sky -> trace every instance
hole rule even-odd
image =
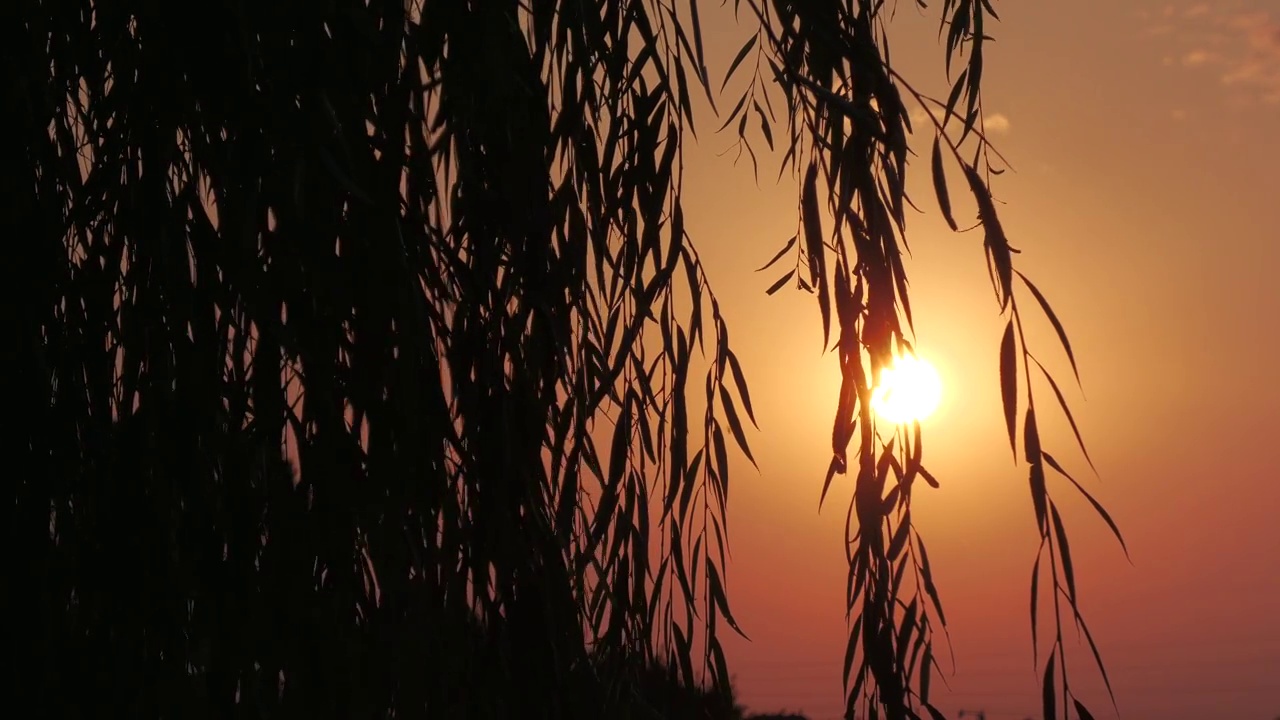
[[[1131,563],[1092,511],[1065,487],[1051,484],[1070,533],[1083,611],[1108,666],[1121,718],[1272,720],[1280,715],[1280,538],[1280,396],[1273,369],[1280,338],[1280,140],[1280,1],[1190,2],[1077,0],[1070,2],[996,2],[1001,18],[987,51],[983,92],[994,141],[1014,167],[993,185],[1018,265],[1047,296],[1071,337],[1084,389],[1062,382],[1099,474],[1091,474],[1062,423],[1047,423],[1045,444],[1111,512],[1126,537]],[[751,640],[726,643],[741,699],[754,711],[801,710],[814,720],[840,716],[846,568],[841,544],[850,480],[837,477],[825,510],[818,509],[838,385],[837,358],[821,353],[821,324],[813,297],[795,290],[764,294],[778,273],[755,273],[796,229],[796,178],[775,181],[778,158],[763,155],[758,186],[745,157],[734,164],[733,142],[702,104],[699,140],[686,148],[686,224],[707,266],[749,381],[760,429],[750,437],[760,471],[738,457],[729,509],[732,556],[727,581],[736,616]],[[1014,465],[1000,411],[997,358],[1002,321],[987,277],[979,235],[949,232],[935,209],[926,162],[915,162],[907,177],[922,214],[909,218],[907,267],[919,350],[943,375],[944,403],[925,424],[925,461],[942,488],[917,488],[913,516],[928,545],[947,616],[955,663],[933,693],[944,712],[984,711],[991,720],[1039,717],[1038,672],[1033,664],[1028,605],[1036,536],[1024,467]],[[942,53],[936,33],[940,1],[921,11],[902,0],[890,32],[895,67],[924,91],[945,94]],[[712,78],[720,78],[751,27],[710,2],[702,10]],[[1066,640],[1075,687],[1097,718],[1117,717],[1084,646]],[[1029,339],[1059,380],[1070,380],[1070,369],[1046,322]]]

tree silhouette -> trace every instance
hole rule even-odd
[[[3,171],[8,237],[23,238],[8,280],[21,299],[7,305],[15,467],[4,504],[6,635],[17,661],[8,697],[71,718],[117,711],[140,717],[645,717],[655,669],[687,689],[710,682],[721,698],[691,713],[735,713],[719,632],[736,627],[724,588],[730,441],[750,459],[744,426],[755,419],[743,370],[683,219],[681,143],[693,124],[691,93],[714,99],[696,4],[678,8],[651,0],[439,2],[201,3],[23,0],[5,10],[5,99],[12,119]],[[959,162],[977,203],[1002,307],[1012,315],[1000,358],[1012,442],[1018,356],[1031,372],[1012,289],[1013,264],[989,194],[979,90],[987,1],[945,0],[948,55],[967,45],[968,64],[946,104],[918,96],[888,65],[881,3],[821,1],[745,5],[761,28],[730,64],[731,75],[754,49],[767,63],[725,125],[757,112],[765,142],[774,143],[766,83],[779,82],[789,140],[786,162],[803,174],[795,281],[816,294],[826,330],[834,297],[844,384],[830,475],[857,467],[850,582],[849,711],[863,700],[900,719],[927,701],[934,626],[943,620],[924,549],[907,515],[913,479],[934,480],[921,464],[919,427],[882,443],[867,406],[871,379],[903,338],[898,313],[911,319],[900,255],[908,131],[900,87],[932,112],[937,201],[954,228],[941,163]],[[1043,465],[1063,471],[1039,446],[1030,389],[1023,441],[1054,594],[1079,621],[1066,534],[1045,489]],[[1047,717],[1056,699],[1070,700],[1059,631],[1045,671]],[[837,232],[822,233],[818,198],[827,190]],[[966,163],[959,148],[974,137],[979,159]],[[1042,295],[1026,285],[1061,333]]]
[[[988,267],[999,306],[1007,321],[999,353],[1002,403],[1015,462],[1018,456],[1019,374],[1025,391],[1021,438],[1040,541],[1031,588],[1033,645],[1036,641],[1041,559],[1048,558],[1055,634],[1048,651],[1043,674],[1044,716],[1050,718],[1074,714],[1088,720],[1091,714],[1069,689],[1062,629],[1065,620],[1083,630],[1110,693],[1106,671],[1077,605],[1075,578],[1066,531],[1047,484],[1046,466],[1083,494],[1124,545],[1112,518],[1041,444],[1032,383],[1033,366],[1045,378],[1074,432],[1077,428],[1058,384],[1027,346],[1014,282],[1015,274],[1052,325],[1075,373],[1075,359],[1065,331],[1041,291],[1014,267],[1014,253],[999,220],[991,188],[992,177],[1004,172],[1003,159],[985,137],[981,89],[984,43],[997,16],[990,0],[943,0],[939,36],[945,35],[947,73],[958,57],[965,60],[945,101],[918,92],[889,62],[888,23],[894,7],[877,2],[743,3],[759,22],[759,31],[742,47],[729,72],[757,47],[771,74],[758,71],[733,112],[742,114],[749,105],[760,114],[765,142],[773,143],[761,102],[770,107],[768,78],[782,86],[788,140],[782,162],[800,176],[798,229],[766,268],[792,255],[795,265],[769,287],[773,293],[790,281],[817,297],[826,349],[833,329],[844,383],[832,430],[832,457],[822,491],[824,500],[835,475],[849,473],[856,477],[845,535],[849,569],[847,609],[851,623],[844,668],[848,717],[874,715],[880,707],[889,720],[917,717],[914,707],[942,717],[927,700],[934,667],[933,630],[946,623],[923,541],[910,519],[912,489],[917,478],[936,488],[939,482],[924,468],[920,424],[896,425],[877,419],[870,409],[874,381],[897,354],[911,354],[912,319],[902,251],[906,246],[906,176],[911,124],[908,103],[917,105],[929,119],[922,131],[933,136],[930,164],[938,208],[953,231],[959,231],[944,168],[957,165],[975,202]],[[826,192],[825,210],[836,226],[824,233],[820,184]],[[738,136],[746,144],[744,113],[738,123]],[[1089,459],[1079,431],[1075,431],[1080,450]],[[847,449],[856,437],[858,441],[852,460]],[[961,153],[972,144],[972,160]]]

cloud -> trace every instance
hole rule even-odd
[[[1268,69],[1264,63],[1254,60],[1234,64],[1220,77],[1224,85],[1235,85],[1245,83],[1255,83],[1265,80]]]
[[[1225,84],[1250,88],[1258,92],[1259,99],[1268,104],[1280,105],[1280,19],[1272,17],[1268,11],[1238,15],[1230,20],[1229,26],[1238,32],[1245,48],[1226,68],[1221,80]]]
[[[1255,51],[1280,59],[1280,21],[1273,22],[1269,21],[1248,28],[1250,44]]]
[[[1187,112],[1182,109],[1175,109],[1171,111],[1171,116],[1173,120],[1180,121],[1187,119]]]
[[[1192,19],[1208,15],[1211,11],[1210,5],[1206,3],[1199,3],[1188,8],[1184,11],[1183,15],[1185,18]]]
[[[1280,17],[1273,9],[1245,12],[1233,11],[1221,3],[1198,2],[1193,4],[1185,3],[1180,7],[1169,5],[1162,7],[1160,23],[1143,29],[1146,34],[1168,36],[1161,43],[1164,47],[1163,65],[1179,65],[1186,68],[1212,68],[1222,85],[1231,89],[1239,99],[1248,98],[1280,106]]]
[[[985,131],[992,134],[1007,134],[1011,129],[1011,123],[1008,117],[1001,113],[995,113],[984,117],[984,121]]]
[[[1012,125],[1008,115],[1001,113],[992,113],[983,116],[984,132],[991,135],[1006,134],[1010,132]],[[913,128],[917,131],[921,128],[928,128],[928,132],[933,132],[929,117],[921,107],[915,106],[909,112],[909,118]],[[940,110],[937,117],[941,120]]]
[[[1197,49],[1185,54],[1182,58],[1182,65],[1192,67],[1202,65],[1209,61],[1212,56],[1208,51],[1201,49]]]
[[[912,107],[908,114],[908,116],[913,128],[926,126],[929,122],[929,114],[921,107],[917,105]]]

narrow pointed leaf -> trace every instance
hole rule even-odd
[[[946,183],[945,173],[940,145],[940,136],[936,136],[934,141],[932,151],[932,166],[933,182],[940,210],[952,231],[958,231],[958,226],[953,216],[951,206],[948,189]]]
[[[719,388],[719,394],[722,406],[732,434],[739,447],[751,462],[756,465],[754,458],[750,450],[743,428],[731,397],[726,387],[722,383]]]
[[[708,560],[706,564],[707,577],[712,598],[720,612],[730,626],[739,634],[747,638],[732,615],[719,571],[714,563]]]
[[[1042,452],[1042,457],[1047,464],[1064,477],[1068,479],[1086,499],[1109,527],[1120,544],[1127,558],[1129,557],[1126,544],[1118,527],[1104,507],[1068,473],[1061,466],[1048,452]]]
[[[1096,664],[1103,679],[1114,708],[1115,706],[1115,696],[1110,682],[1109,677],[1097,646],[1087,625],[1077,608],[1073,606],[1072,608],[1077,624],[1083,632],[1091,651]]]
[[[1049,507],[1055,530],[1059,553],[1062,563],[1063,571],[1068,587],[1070,601],[1074,605],[1076,601],[1076,589],[1073,564],[1066,532],[1055,503],[1050,503]]]
[[[757,269],[757,272],[765,270],[775,264],[794,247],[798,239],[798,235],[793,235],[786,243],[782,249],[768,262],[763,266]]]
[[[1032,572],[1030,599],[1030,609],[1031,631],[1033,643],[1033,654],[1038,650],[1038,592],[1040,569],[1040,562],[1043,555],[1043,542],[1040,549],[1037,553]]]
[[[821,508],[834,476],[838,473],[843,473],[843,465],[841,464],[838,456],[833,456],[824,480],[822,489],[820,494],[819,509]]]
[[[862,617],[860,614],[855,620],[851,626],[847,641],[843,663],[843,673],[842,675],[844,688],[847,689],[854,659],[855,659],[859,645]]]
[[[730,64],[722,83],[721,91],[723,91],[735,71],[755,45],[758,35],[752,35],[744,44],[740,49]]]
[[[1056,655],[1051,653],[1047,663],[1042,683],[1043,720],[1056,720],[1056,701],[1055,678],[1054,672]]]
[[[803,185],[801,210],[808,258],[811,283],[816,286],[823,327],[823,348],[827,347],[830,336],[830,299],[825,270],[825,256],[816,183],[817,183],[818,165],[816,161],[811,161]]]
[[[1072,430],[1077,443],[1090,467],[1096,473],[1097,471],[1089,455],[1080,432],[1065,398],[1056,382],[1040,362],[1032,357],[1051,387]]]
[[[774,294],[784,286],[795,274],[796,270],[793,268],[775,282],[766,290],[766,294],[770,295]]]
[[[927,593],[939,618],[940,623],[945,627],[946,623],[945,614],[932,576],[931,569],[925,545],[922,539],[917,534],[916,543],[920,556],[920,573]]]
[[[741,398],[748,417],[754,426],[758,426],[756,422],[753,410],[748,386],[736,355],[729,349],[726,354],[733,377],[736,388]]]
[[[1069,340],[1063,326],[1049,304],[1047,300],[1034,284],[1021,271],[1015,271],[1031,292],[1054,328],[1067,356],[1078,384],[1080,383],[1079,372]]]
[[[1001,344],[1000,355],[1000,381],[1004,414],[1010,443],[1016,459],[1016,429],[1017,385],[1015,344],[1013,323],[1011,319],[1007,324]]]

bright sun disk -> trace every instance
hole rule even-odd
[[[925,419],[938,408],[941,397],[941,380],[936,370],[926,361],[912,355],[896,356],[892,365],[882,369],[879,382],[873,390],[871,405],[879,417],[893,424],[904,424]]]

